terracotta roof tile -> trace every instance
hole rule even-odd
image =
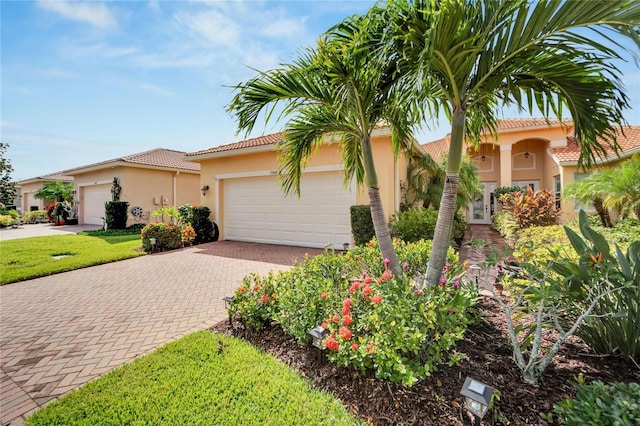
[[[450,142],[450,136],[448,133],[444,138],[440,139],[421,145],[425,152],[431,156],[434,160],[439,161],[446,156],[449,148]]]
[[[17,182],[19,184],[23,184],[32,183],[38,181],[54,181],[73,182],[74,180],[73,176],[66,175],[62,172],[55,172],[35,177],[22,180]]]
[[[578,162],[580,155],[580,149],[578,144],[576,143],[573,131],[571,131],[567,136],[567,146],[552,148],[551,151],[560,162]],[[620,151],[623,153],[635,149],[640,149],[640,126],[631,126],[624,129],[624,135],[620,134],[617,138],[618,143],[620,146]],[[614,156],[616,155],[612,148],[607,143],[605,139],[599,138],[599,142],[605,149],[607,156]]]
[[[497,125],[497,130],[502,130],[518,128],[522,128],[542,126],[546,126],[550,125],[559,124],[561,121],[555,118],[550,118],[548,121],[543,118],[511,118],[507,119],[498,120]],[[562,121],[565,124],[571,124],[572,122],[569,118]]]
[[[228,144],[218,146],[195,152],[187,153],[187,157],[206,154],[210,154],[228,151],[243,149],[275,144],[282,140],[282,132],[277,132],[279,133],[270,134]]]
[[[187,170],[194,171],[200,171],[200,164],[184,160],[185,152],[159,148],[152,150],[91,164],[63,171],[66,173],[82,170],[82,169],[93,168],[114,163],[125,163],[155,167]]]

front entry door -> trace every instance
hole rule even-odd
[[[482,194],[475,199],[469,206],[469,224],[491,224],[491,216],[495,211],[495,201],[493,193],[497,186],[497,182],[486,182],[481,184],[482,188]]]

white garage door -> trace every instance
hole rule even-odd
[[[84,196],[82,202],[82,209],[83,213],[82,224],[103,225],[103,218],[105,214],[105,209],[104,204],[112,199],[111,192],[111,184],[106,184],[102,185],[99,185],[84,187],[83,192]]]
[[[228,240],[243,241],[322,248],[326,246],[342,249],[344,243],[351,242],[350,206],[355,204],[355,188],[350,191],[343,188],[343,174],[338,172],[305,174],[301,180],[301,197],[291,196],[284,196],[276,176],[227,179],[223,181],[224,193],[224,237]]]

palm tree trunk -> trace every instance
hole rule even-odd
[[[452,119],[452,125],[451,140],[447,162],[447,171],[434,234],[432,249],[429,260],[426,277],[426,283],[429,285],[436,285],[439,281],[443,269],[446,261],[447,252],[451,242],[451,235],[456,206],[457,191],[458,185],[458,176],[461,165],[464,130],[465,114],[463,110],[455,110]]]
[[[593,203],[594,207],[601,221],[602,226],[607,228],[611,228],[612,224],[610,216],[608,210],[604,206],[603,200],[599,198],[594,198]]]
[[[365,171],[365,178],[367,183],[371,214],[376,237],[382,257],[389,260],[389,269],[395,274],[401,274],[402,270],[395,252],[387,221],[380,196],[378,185],[377,176],[374,165],[373,156],[370,137],[364,136],[361,143],[363,155],[363,163]]]

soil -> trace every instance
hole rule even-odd
[[[570,338],[561,349],[545,372],[542,385],[537,387],[526,384],[512,358],[512,351],[508,341],[503,314],[496,301],[484,297],[478,304],[480,319],[468,329],[465,339],[457,343],[455,351],[466,355],[456,367],[442,366],[440,371],[411,387],[406,387],[376,378],[372,375],[335,365],[323,358],[318,359],[318,351],[310,345],[299,345],[276,325],[259,331],[249,330],[243,327],[242,323],[234,319],[233,329],[226,320],[212,327],[212,331],[241,338],[279,359],[297,371],[317,388],[333,394],[353,413],[373,425],[473,425],[472,419],[464,407],[460,390],[466,377],[470,376],[499,390],[499,399],[481,422],[482,425],[549,425],[538,413],[552,413],[554,404],[562,399],[575,396],[575,391],[570,382],[581,373],[587,381],[600,380],[606,382],[640,382],[640,369],[617,358],[597,356],[578,338]]]

